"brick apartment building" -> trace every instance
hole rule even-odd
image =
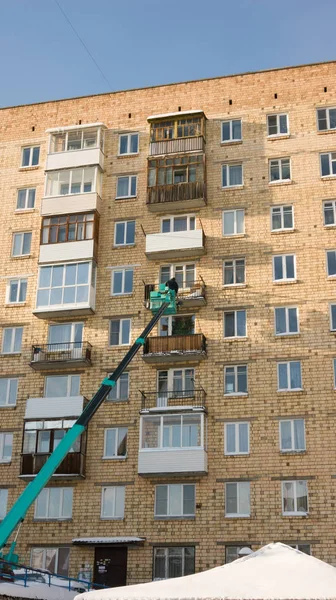
[[[178,315],[164,318],[90,424],[27,515],[20,532],[18,548],[22,562],[75,577],[85,564],[97,581],[113,586],[190,573],[235,560],[242,545],[255,549],[271,541],[283,541],[336,565],[335,511],[336,495],[335,377],[336,361],[336,61],[2,109],[0,115],[1,247],[0,266],[0,517],[4,516],[100,385],[121,359],[151,317],[148,307],[149,292],[174,274],[179,282],[181,304]]]

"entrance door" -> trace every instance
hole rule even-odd
[[[97,546],[95,550],[94,577],[94,583],[100,584],[109,587],[126,586],[127,570],[127,547],[107,547]]]

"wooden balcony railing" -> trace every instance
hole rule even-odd
[[[206,354],[206,340],[204,334],[198,333],[200,334],[181,335],[150,337],[148,338],[144,347],[144,355],[155,354],[163,354],[176,353],[174,352],[189,354],[187,353]]]
[[[81,452],[69,452],[56,470],[55,475],[72,475],[85,476],[85,455]],[[31,475],[32,476],[37,474],[46,462],[50,455],[50,453],[38,453],[34,454],[21,454],[21,467],[20,474],[27,476]]]
[[[205,141],[203,135],[182,138],[163,140],[155,141],[151,141],[150,143],[149,156],[172,154],[170,153],[177,153],[199,151],[204,151]]]
[[[165,185],[149,187],[147,189],[147,204],[160,204],[178,202],[199,199],[203,199],[206,204],[206,184],[203,182],[190,182],[188,183],[182,183],[170,185]]]

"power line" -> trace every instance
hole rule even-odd
[[[109,86],[110,90],[113,87],[98,64],[90,52],[85,43],[78,33],[68,17],[63,9],[60,5],[58,1],[59,0],[54,0],[55,4],[56,4],[66,20],[70,26],[80,42],[91,59]]]

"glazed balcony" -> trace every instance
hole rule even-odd
[[[167,211],[183,209],[188,210],[202,207],[206,205],[206,183],[202,182],[190,182],[175,184],[149,187],[147,191],[147,205],[149,210],[153,212],[167,212]]]
[[[46,171],[71,168],[85,166],[99,165],[103,171],[104,165],[104,156],[103,152],[104,144],[104,131],[105,127],[103,123],[78,126],[50,129],[46,131],[50,133],[49,146],[46,164]]]
[[[46,176],[45,195],[42,199],[41,206],[41,216],[49,216],[64,215],[94,211],[100,212],[101,204],[101,186],[102,172],[99,166],[86,166],[47,172]]]
[[[41,240],[39,259],[39,263],[50,263],[62,261],[69,261],[91,259],[95,259],[97,255],[99,222],[99,214],[93,213],[73,214],[62,216],[44,217],[42,221]]]
[[[92,346],[87,342],[67,342],[65,343],[33,345],[32,350],[32,355],[30,365],[35,371],[49,371],[58,369],[73,369],[86,367],[92,365],[91,358]]]
[[[150,142],[149,155],[151,156],[185,152],[204,151],[205,141],[205,123],[206,119],[203,111],[193,110],[194,111],[172,113],[163,115],[153,115],[147,118],[150,123]]]
[[[66,477],[85,477],[85,455],[81,452],[69,452],[54,473],[53,477],[61,476]],[[34,453],[30,454],[21,454],[21,464],[20,473],[21,477],[33,477],[37,475],[48,459],[51,455],[51,453]]]
[[[184,286],[179,286],[178,299],[181,304],[181,307],[185,309],[191,308],[196,309],[206,305],[206,285],[201,277],[196,281],[186,282]],[[150,305],[150,292],[159,290],[159,284],[145,284],[144,297],[144,306],[149,309]]]
[[[184,362],[187,360],[198,362],[206,358],[206,338],[202,333],[197,334],[160,336],[147,338],[144,348],[143,358],[146,363],[160,363],[164,364],[172,362]]]
[[[195,229],[186,231],[166,233],[159,233],[146,235],[146,255],[148,259],[157,260],[202,256],[205,252],[205,236],[202,229]]]

